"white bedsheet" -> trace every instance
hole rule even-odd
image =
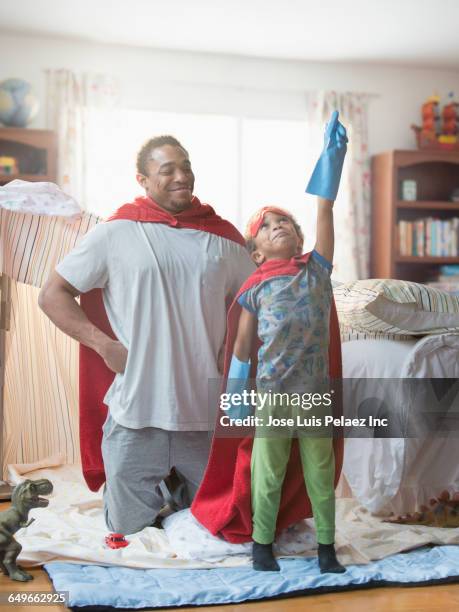
[[[0,187],[0,207],[12,211],[26,214],[60,216],[68,217],[74,219],[82,213],[82,210],[74,198],[62,191],[59,186],[54,183],[48,182],[35,182],[16,179],[4,186]]]
[[[348,438],[345,443],[343,471],[355,497],[364,507],[373,512],[386,514],[392,512],[399,514],[412,511],[437,496],[444,490],[454,492],[459,490],[459,432],[452,430],[442,433],[442,437],[425,430],[420,430],[416,438]],[[441,334],[410,341],[372,340],[360,340],[343,343],[343,377],[348,378],[363,379],[367,378],[390,379],[429,378],[459,378],[459,334]],[[392,395],[390,399],[391,407],[397,411],[409,410],[411,423],[416,423],[416,411],[432,410],[438,403],[433,389],[428,385],[410,388],[401,384],[399,393],[394,392],[395,386],[391,383]],[[451,393],[444,401],[451,402]],[[457,396],[454,405],[459,409]]]
[[[36,519],[30,526],[19,531],[16,537],[23,547],[19,560],[27,565],[42,564],[52,560],[63,560],[93,564],[116,565],[138,568],[165,568],[170,567],[199,568],[242,565],[250,562],[251,544],[233,545],[213,536],[194,519],[188,509],[169,516],[163,523],[164,529],[149,527],[134,535],[127,535],[129,546],[114,551],[105,545],[104,538],[108,533],[103,516],[102,491],[95,493],[88,489],[82,478],[80,466],[58,465],[59,457],[52,457],[50,461],[44,459],[39,465],[50,464],[55,467],[44,468],[28,471],[35,466],[10,466],[10,481],[16,484],[26,479],[48,478],[55,485],[48,508],[32,509],[30,516]],[[313,525],[302,523],[285,531],[277,543],[277,553],[281,555],[304,554],[309,550],[309,554],[314,554],[316,543]]]
[[[125,549],[112,550],[105,546],[104,537],[107,533],[103,518],[101,493],[91,493],[82,480],[79,466],[65,466],[36,470],[19,476],[20,466],[15,467],[16,480],[23,478],[48,478],[55,484],[48,508],[33,509],[29,515],[37,519],[30,526],[17,532],[16,537],[23,547],[19,559],[25,566],[38,565],[55,560],[104,565],[117,565],[135,568],[203,568],[240,566],[250,564],[250,545],[231,545],[212,536],[196,522],[188,509],[172,515],[166,522],[164,531],[151,527],[127,538],[130,543]],[[372,516],[353,499],[337,499],[336,546],[340,559],[344,564],[364,563],[432,542],[439,544],[459,544],[459,529],[424,528],[387,524]],[[282,556],[290,555],[313,556],[317,553],[312,519],[287,529],[278,540],[276,553]]]

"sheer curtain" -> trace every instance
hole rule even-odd
[[[369,95],[349,92],[343,93],[328,91],[308,94],[307,109],[308,123],[313,131],[323,126],[335,109],[339,111],[341,120],[348,130],[349,144],[337,201],[334,208],[335,226],[335,255],[334,276],[337,280],[344,281],[367,278],[369,274],[370,242],[370,164],[368,152],[368,123],[367,112]]]
[[[62,189],[74,197],[83,209],[87,209],[90,195],[87,190],[88,122],[88,114],[91,108],[101,108],[108,109],[116,104],[118,96],[118,86],[116,80],[108,75],[86,73],[78,74],[66,69],[59,70],[46,70],[47,127],[56,132],[58,148],[58,171],[57,182]]]

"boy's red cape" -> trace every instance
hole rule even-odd
[[[107,415],[107,406],[103,403],[103,399],[115,376],[114,372],[109,369],[101,357],[93,350],[80,344],[79,379],[80,433],[80,449],[83,474],[89,488],[96,492],[105,481],[105,476],[101,449],[102,427]],[[107,221],[119,219],[150,223],[162,223],[178,229],[183,228],[196,229],[214,234],[231,240],[241,245],[245,244],[241,235],[234,226],[217,215],[211,206],[201,203],[197,197],[193,197],[191,207],[174,216],[163,209],[148,197],[139,197],[133,203],[122,205]],[[116,339],[107,317],[100,288],[81,295],[80,304],[89,320],[108,335]]]
[[[214,535],[219,536],[232,543],[243,543],[251,540],[252,526],[251,491],[251,456],[253,436],[242,437],[222,437],[221,425],[219,428],[219,416],[225,413],[219,412],[208,465],[201,485],[194,499],[191,510],[196,519]],[[295,523],[312,516],[311,504],[306,491],[297,441],[293,440],[290,458],[283,486],[280,507],[277,520],[276,533]],[[250,288],[270,278],[281,275],[296,275],[302,266],[306,265],[310,255],[308,253],[300,257],[295,257],[290,260],[271,260],[259,267],[247,280],[240,290],[228,313],[225,364],[224,389],[226,384],[241,308],[237,300],[239,296]],[[342,413],[342,406],[339,382],[342,375],[340,333],[335,305],[333,299],[330,317],[329,376],[335,381],[334,416],[339,417]],[[343,438],[335,431],[334,443],[335,459],[335,487],[340,475],[343,456]],[[256,378],[257,355],[260,342],[258,337],[252,348],[251,361],[251,377]]]

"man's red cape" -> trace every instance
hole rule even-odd
[[[103,403],[103,399],[115,376],[98,354],[90,348],[80,345],[79,376],[79,391],[80,449],[83,474],[89,488],[96,492],[105,481],[105,475],[101,449],[102,427],[107,415],[107,406]],[[148,197],[139,197],[133,203],[122,205],[107,221],[119,219],[150,223],[161,223],[177,228],[197,229],[229,239],[241,245],[245,244],[241,235],[234,226],[217,215],[211,206],[201,203],[197,197],[193,198],[191,207],[176,215],[171,215]],[[107,317],[100,288],[81,295],[80,304],[90,321],[109,336],[116,339]]]
[[[232,543],[243,543],[251,540],[252,528],[251,487],[251,456],[253,441],[253,435],[242,438],[226,437],[219,428],[219,416],[225,413],[219,412],[208,465],[201,485],[194,499],[191,510],[196,519],[214,535],[219,536]],[[311,504],[306,491],[297,440],[293,440],[290,458],[282,490],[281,502],[276,525],[276,534],[291,525],[312,516]],[[240,290],[228,313],[224,384],[225,389],[241,308],[237,300],[239,296],[250,288],[272,277],[297,274],[302,266],[306,265],[310,254],[288,260],[271,260],[259,267],[247,280]],[[330,377],[339,383],[342,374],[340,337],[338,321],[335,305],[332,299],[330,319],[329,369]],[[334,443],[335,459],[335,487],[340,475],[343,456],[343,438],[335,431]],[[251,358],[251,377],[256,378],[257,354],[261,344],[258,338],[253,344]],[[334,417],[342,415],[342,405],[340,387],[335,387],[334,403]]]

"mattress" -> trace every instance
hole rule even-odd
[[[459,334],[439,334],[416,340],[361,340],[342,343],[344,379],[352,379],[355,386],[352,397],[356,397],[355,388],[366,384],[373,378],[389,411],[397,415],[402,424],[393,437],[372,437],[368,435],[346,438],[343,471],[354,495],[362,505],[372,512],[382,514],[414,512],[445,490],[451,493],[459,490],[459,446],[453,416],[459,413]]]
[[[343,378],[397,378],[402,377],[459,378],[459,334],[439,334],[418,339],[404,340],[354,340],[342,343],[343,365]]]

